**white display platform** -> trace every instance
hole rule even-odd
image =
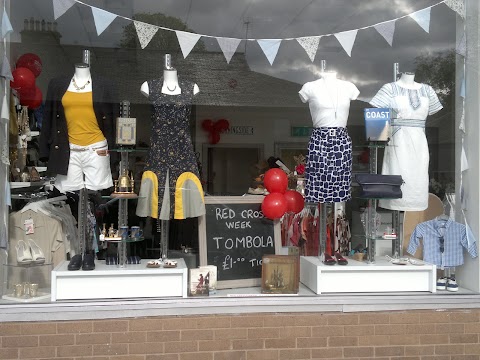
[[[51,273],[51,290],[52,301],[66,300],[105,299],[128,298],[173,297],[187,297],[188,270],[183,259],[174,259],[178,262],[176,268],[150,268],[146,266],[149,259],[142,259],[140,264],[129,264],[122,269],[116,265],[106,265],[104,260],[95,260],[95,270],[89,271],[67,271],[69,261],[65,261],[58,265]]]
[[[380,293],[391,292],[436,292],[436,266],[431,264],[417,265],[408,264],[406,265],[396,265],[391,263],[386,259],[376,260],[376,263],[370,264],[348,259],[348,265],[324,265],[318,257],[308,257],[302,256],[300,259],[300,281],[317,294],[328,293],[371,293],[376,292]]]

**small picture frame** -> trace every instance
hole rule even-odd
[[[189,269],[189,296],[209,296],[209,292],[208,275],[211,270],[206,268],[195,268],[193,269]]]
[[[297,294],[299,290],[299,256],[293,255],[264,255],[262,261],[262,282],[261,289],[263,294]]]

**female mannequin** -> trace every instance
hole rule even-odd
[[[181,94],[181,89],[178,80],[177,70],[173,68],[169,69],[165,69],[163,72],[163,80],[162,93],[170,95],[177,95]],[[144,96],[149,97],[149,88],[148,81],[145,81],[141,86],[141,91]],[[194,89],[193,94],[196,95],[199,91],[197,84],[194,84]]]
[[[379,206],[386,209],[405,211],[422,211],[428,207],[428,197],[429,177],[428,173],[429,161],[429,152],[427,140],[425,133],[425,122],[428,115],[432,115],[441,110],[442,106],[434,90],[429,85],[414,82],[415,73],[403,73],[398,81],[386,84],[381,88],[370,102],[373,106],[381,108],[391,108],[396,117],[391,120],[392,135],[384,154],[382,169],[382,174],[389,175],[401,175],[404,182],[402,186],[402,199],[380,200]]]

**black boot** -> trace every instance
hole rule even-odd
[[[82,266],[82,256],[81,254],[77,254],[72,257],[67,267],[69,271],[79,270]]]
[[[95,269],[94,256],[94,255],[90,253],[86,253],[83,259],[82,270],[89,271],[89,270],[93,270]]]

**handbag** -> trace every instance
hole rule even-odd
[[[367,198],[378,198],[395,199],[402,198],[401,186],[403,182],[401,175],[393,175],[371,174],[358,174],[354,176],[361,188],[361,192],[360,197]]]

